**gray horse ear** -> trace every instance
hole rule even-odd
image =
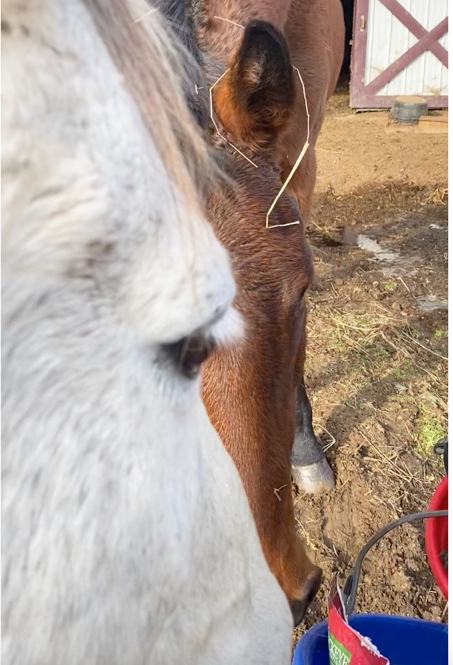
[[[295,96],[294,74],[285,37],[270,24],[260,21],[254,21],[246,26],[243,40],[229,76],[225,80],[217,99],[217,112],[228,129],[246,139],[253,139],[257,142],[271,139],[281,130],[287,121],[294,104]]]

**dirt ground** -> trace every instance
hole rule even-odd
[[[343,583],[362,546],[381,527],[405,514],[426,509],[443,473],[442,463],[431,448],[447,432],[447,134],[441,131],[423,132],[413,128],[398,129],[384,112],[354,114],[348,107],[347,88],[343,85],[331,100],[318,145],[318,179],[309,237],[315,256],[317,281],[309,296],[309,336],[306,372],[307,387],[312,401],[315,427],[336,475],[336,490],[314,498],[295,492],[296,520],[324,574],[324,585],[302,625],[294,633],[298,640],[305,630],[326,617],[328,588],[336,572]],[[424,525],[417,523],[394,530],[374,547],[365,560],[356,607],[357,611],[388,613],[447,622],[447,606],[428,567],[424,546]]]

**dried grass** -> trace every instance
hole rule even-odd
[[[338,432],[328,413],[349,415],[348,420],[355,411],[363,424],[352,428],[366,444],[369,452],[359,457],[373,469],[373,474],[378,474],[382,490],[388,484],[388,496],[400,495],[391,510],[398,515],[398,505],[409,505],[414,489],[431,491],[433,478],[438,477],[437,460],[418,452],[423,424],[427,418],[440,423],[445,422],[447,410],[445,377],[447,370],[447,357],[430,346],[434,340],[424,338],[407,315],[397,316],[380,303],[374,303],[372,313],[364,308],[328,307],[323,303],[309,319],[309,339],[317,339],[318,349],[328,333],[325,345],[336,373],[331,376],[339,394],[348,395],[348,400],[334,404],[324,400],[321,391],[315,398],[323,405],[324,419],[314,422],[316,430],[326,432],[329,436],[326,449],[336,446],[336,455],[357,456],[360,451],[355,436],[337,446]],[[390,436],[391,444],[387,446],[380,430],[376,428],[376,422],[381,420],[393,422],[398,411],[409,423],[403,421],[400,426],[406,428],[407,435]],[[409,451],[420,463],[411,463],[405,456]],[[396,391],[395,384],[402,384],[405,389],[401,394]],[[369,433],[362,428],[368,422]],[[423,417],[415,416],[421,408]],[[355,449],[351,449],[351,441],[355,442]]]
[[[443,188],[437,188],[430,192],[428,194],[423,202],[426,205],[448,205],[448,187]]]

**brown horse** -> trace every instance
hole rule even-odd
[[[207,361],[203,376],[203,397],[211,419],[238,468],[250,502],[266,558],[289,599],[297,626],[320,585],[321,571],[311,563],[296,532],[291,489],[291,459],[295,481],[302,489],[313,492],[334,485],[333,475],[313,432],[310,406],[303,382],[305,350],[305,294],[313,275],[312,257],[305,235],[305,224],[309,216],[316,175],[315,144],[322,124],[327,98],[333,92],[342,62],[344,34],[341,0],[162,0],[158,4],[205,71],[206,81],[194,81],[187,95],[229,179],[224,192],[207,197],[207,213],[219,239],[229,251],[238,288],[236,304],[246,320],[247,338],[232,350],[216,353]],[[310,145],[298,170],[268,220],[281,228],[266,228],[266,215],[307,139],[308,123],[304,94],[298,71],[304,83],[310,118]],[[213,117],[208,111],[211,85]]]

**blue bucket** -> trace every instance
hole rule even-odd
[[[448,665],[448,629],[446,625],[417,619],[394,616],[373,614],[354,615],[349,618],[349,624],[362,635],[370,638],[381,654],[387,658],[392,665]],[[309,629],[298,643],[294,654],[293,665],[329,665],[328,640],[328,625],[326,620]]]

